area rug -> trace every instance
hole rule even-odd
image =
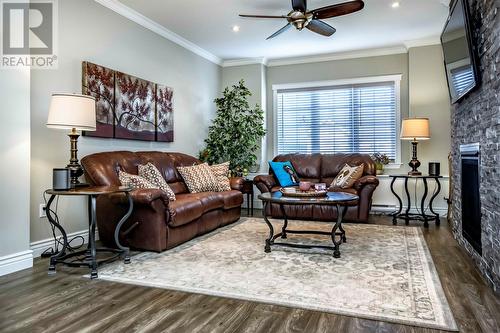
[[[132,257],[131,264],[116,262],[99,269],[99,279],[254,301],[404,324],[455,331],[457,327],[441,286],[435,267],[420,229],[415,227],[345,224],[347,243],[341,245],[341,258],[333,258],[332,251],[320,249],[307,250],[274,246],[271,253],[264,253],[264,241],[269,232],[264,220],[256,218],[245,218],[241,222],[223,228],[162,253],[145,252]],[[301,243],[331,244],[329,236],[313,235],[289,235],[287,241]],[[318,222],[290,221],[290,229],[331,230],[331,224]],[[271,221],[278,227],[280,221]]]

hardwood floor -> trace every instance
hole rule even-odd
[[[87,270],[61,267],[55,276],[47,276],[47,259],[37,259],[32,269],[21,271],[0,278],[0,332],[266,332],[397,332],[428,333],[441,331],[318,312],[223,298],[144,287],[83,278]],[[461,332],[500,332],[500,299],[485,283],[470,259],[454,240],[444,220],[440,227],[431,226],[424,234],[451,308]],[[390,218],[373,215],[371,223],[390,224]]]

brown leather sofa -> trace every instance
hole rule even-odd
[[[339,190],[341,191],[356,194],[360,197],[359,204],[348,208],[345,218],[346,221],[360,222],[367,222],[372,201],[372,195],[379,182],[375,175],[376,173],[374,163],[369,155],[363,154],[287,154],[276,156],[272,161],[290,161],[302,181],[310,181],[314,183],[326,183],[328,187],[346,163],[352,166],[364,164],[363,176],[354,184],[352,188]],[[325,221],[331,221],[337,217],[336,208],[332,206],[294,205],[292,206],[285,206],[285,212],[288,218],[293,219],[299,219]],[[262,193],[279,191],[280,187],[276,178],[272,175],[270,170],[270,175],[260,175],[254,178],[254,183]],[[277,218],[282,218],[281,210],[277,204],[271,204],[268,207],[267,215]]]
[[[116,169],[120,168],[129,173],[136,174],[138,165],[151,162],[161,171],[169,185],[176,195],[176,201],[169,201],[165,193],[157,189],[143,189],[133,190],[130,194],[134,202],[134,209],[131,216],[121,229],[120,241],[124,244],[136,249],[155,251],[159,252],[176,246],[193,238],[234,222],[240,218],[243,195],[239,190],[243,185],[243,179],[239,178],[230,179],[232,190],[223,192],[190,193],[176,167],[181,166],[189,166],[200,163],[198,159],[182,153],[117,151],[93,154],[83,158],[82,163],[87,181],[94,185],[101,186],[120,185]],[[106,246],[114,246],[114,230],[116,225],[128,208],[128,202],[124,194],[100,195],[97,200],[97,222],[100,239]]]

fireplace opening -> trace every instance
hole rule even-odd
[[[480,150],[479,143],[460,145],[461,163],[461,195],[462,217],[462,235],[472,246],[478,254],[482,255],[481,230],[481,212],[479,188],[480,180]]]

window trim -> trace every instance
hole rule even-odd
[[[396,158],[395,162],[385,166],[386,169],[397,169],[402,165],[401,160],[401,142],[400,138],[401,118],[401,84],[402,74],[396,74],[392,75],[375,76],[365,77],[333,80],[296,83],[278,84],[272,85],[273,95],[273,156],[276,156],[278,149],[278,138],[277,133],[278,129],[278,125],[277,121],[278,113],[277,107],[278,103],[278,90],[312,88],[320,88],[334,86],[339,86],[351,84],[361,84],[385,82],[394,82],[395,87],[396,109]]]

